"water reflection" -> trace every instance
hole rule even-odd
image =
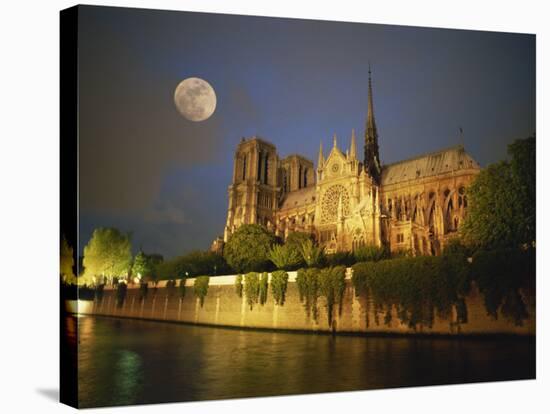
[[[433,338],[339,337],[234,330],[116,319],[86,317],[79,319],[79,394],[84,407],[96,406],[198,400],[381,388],[423,385],[533,378],[535,371],[535,349],[533,340],[485,340]]]
[[[122,404],[132,404],[134,396],[139,394],[139,389],[143,379],[141,378],[142,374],[140,357],[137,353],[125,350],[118,351],[118,359],[114,368],[114,386],[113,393],[115,394],[114,399]]]

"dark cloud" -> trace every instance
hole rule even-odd
[[[174,90],[182,78],[173,75],[167,76],[152,69],[146,62],[153,54],[145,56],[132,45],[142,41],[140,34],[128,42],[126,32],[111,24],[108,13],[100,13],[98,8],[90,9],[89,17],[81,20],[79,59],[79,101],[80,209],[85,210],[138,210],[148,207],[157,197],[163,173],[172,166],[191,166],[211,161],[216,155],[211,149],[218,146],[223,139],[219,116],[215,112],[208,120],[201,122],[191,122],[181,116],[174,105]]]

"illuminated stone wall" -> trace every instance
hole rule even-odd
[[[319,298],[318,303],[319,314],[317,320],[307,316],[304,306],[300,301],[298,289],[295,282],[296,272],[289,272],[289,282],[284,305],[278,307],[274,302],[270,289],[265,305],[255,304],[251,310],[244,297],[237,297],[234,284],[235,276],[211,277],[208,293],[202,307],[194,293],[193,287],[194,279],[187,280],[185,298],[180,300],[177,286],[172,297],[168,298],[164,282],[160,282],[156,289],[151,284],[146,298],[143,302],[139,300],[140,294],[138,287],[129,287],[122,307],[116,307],[116,290],[106,288],[102,302],[89,303],[79,307],[79,313],[214,325],[238,327],[314,331],[326,331],[368,333],[482,334],[512,334],[535,335],[535,312],[533,300],[528,302],[529,319],[519,326],[501,316],[496,320],[487,315],[483,302],[483,296],[474,289],[467,299],[468,323],[457,324],[455,311],[449,319],[441,319],[436,315],[432,328],[418,327],[416,331],[401,323],[394,311],[390,325],[384,324],[384,315],[379,315],[379,324],[376,323],[372,303],[368,307],[369,311],[367,319],[365,298],[356,298],[349,276],[340,314],[335,306],[333,327],[329,327],[324,297]]]

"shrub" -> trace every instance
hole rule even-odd
[[[319,246],[315,245],[311,238],[301,243],[301,250],[302,256],[308,267],[313,267],[322,265],[325,258],[324,251],[324,247]]]
[[[186,294],[186,278],[181,278],[183,279],[180,279],[178,288],[179,292],[179,296],[181,300],[183,300]]]
[[[356,262],[379,261],[385,259],[389,259],[390,255],[388,248],[384,246],[380,246],[380,247],[372,245],[367,245],[358,248],[354,251],[354,255]]]
[[[224,247],[224,257],[228,264],[235,270],[240,273],[245,272],[269,270],[272,266],[268,256],[272,246],[276,241],[275,236],[260,225],[252,224],[246,224],[241,226],[232,234]]]
[[[316,322],[318,318],[318,313],[317,302],[319,295],[319,286],[318,275],[319,269],[313,268],[306,269],[298,269],[296,281],[298,288],[301,302],[303,302],[308,317],[312,316]]]
[[[251,272],[245,275],[245,279],[244,288],[247,302],[251,310],[254,304],[259,303],[263,305],[267,301],[268,279],[268,274],[264,272],[262,275],[255,272]]]
[[[270,261],[278,268],[276,269],[291,270],[295,269],[302,264],[303,260],[302,256],[299,250],[285,244],[286,245],[274,245],[269,252],[268,256]]]
[[[195,278],[194,286],[194,290],[195,296],[199,298],[200,302],[200,306],[202,307],[204,303],[204,298],[206,297],[208,290],[210,277],[208,276],[199,276]]]
[[[345,289],[345,276],[346,268],[343,266],[338,266],[336,267],[326,268],[321,270],[318,275],[319,279],[319,286],[320,294],[326,298],[326,302],[328,322],[329,326],[332,326],[333,318],[333,307],[337,302],[340,314],[341,312],[342,301]]]
[[[375,310],[375,322],[378,323],[378,317],[381,312],[385,312],[384,319],[386,325],[390,323],[392,317],[391,313],[392,307],[396,309],[400,321],[414,328],[418,323],[431,327],[434,319],[434,309],[442,317],[448,317],[453,306],[464,307],[463,296],[469,291],[470,281],[469,267],[465,257],[457,255],[446,255],[448,256],[430,257],[401,258],[376,262],[365,262],[354,265],[352,281],[357,295],[365,295],[367,299],[372,298]],[[461,312],[461,319],[465,318],[466,311]]]
[[[261,305],[265,304],[267,300],[268,290],[269,285],[268,284],[268,274],[267,272],[263,272],[260,278],[259,285],[259,300]]]
[[[242,284],[243,277],[242,275],[238,275],[235,280],[235,290],[238,297],[242,298],[243,290],[243,282]]]
[[[472,253],[470,249],[462,243],[460,239],[454,238],[449,241],[445,246],[443,250],[443,255],[460,255],[465,257],[469,257]]]
[[[272,273],[271,278],[271,287],[272,293],[274,300],[277,305],[283,305],[285,301],[286,292],[288,284],[288,279],[289,277],[287,272],[279,270]]]
[[[527,308],[521,293],[529,291],[534,286],[535,266],[535,249],[526,250],[514,249],[501,249],[489,251],[479,251],[473,256],[472,267],[473,277],[484,297],[484,301],[487,313],[497,319],[499,308],[504,317],[513,321],[517,325],[521,325],[528,316]]]
[[[325,259],[325,263],[327,267],[342,266],[349,267],[356,263],[356,259],[354,253],[350,252],[337,252],[335,253],[326,255]]]

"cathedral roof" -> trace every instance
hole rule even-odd
[[[315,193],[316,189],[314,185],[298,190],[292,191],[287,193],[280,207],[280,210],[292,209],[302,207],[308,204],[315,202]]]
[[[453,147],[430,153],[421,155],[417,157],[382,166],[381,185],[389,185],[407,181],[414,179],[419,179],[446,173],[458,170],[479,169],[479,165],[464,149],[462,145]]]

